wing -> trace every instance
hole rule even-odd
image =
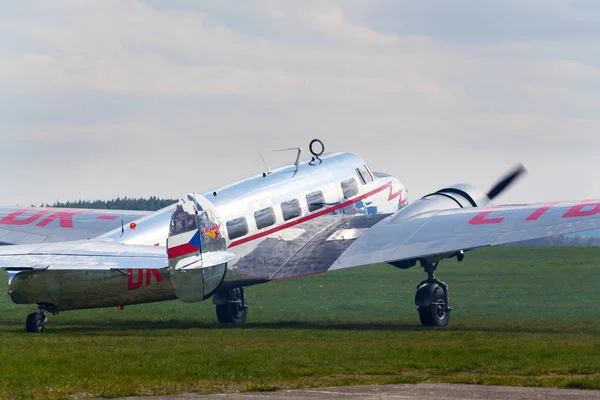
[[[94,270],[129,269],[159,269],[168,266],[165,247],[141,245],[133,245],[109,242],[83,240],[77,241],[42,244],[18,245],[0,247],[0,268],[11,270],[78,270],[90,269]]]
[[[393,262],[452,255],[461,250],[466,250],[489,246],[505,245],[540,238],[554,236],[600,228],[600,201],[586,201],[574,203],[558,203],[482,208],[454,209],[407,216],[401,211],[383,220],[355,241],[332,265],[330,270],[340,269],[384,262]]]
[[[122,224],[126,224],[152,213],[145,211],[97,210],[85,209],[34,208],[0,208],[0,245],[13,245],[37,243],[46,243],[62,241],[70,241],[95,237],[114,229],[120,228]]]
[[[585,202],[581,203],[561,203],[481,208],[465,208],[417,212],[409,207],[389,215],[324,215],[279,232],[273,232],[261,239],[257,245],[235,248],[238,255],[234,269],[241,274],[267,280],[278,280],[341,269],[383,263],[389,263],[426,258],[437,260],[453,255],[458,251],[490,246],[504,245],[534,239],[600,228],[600,202]]]
[[[83,240],[45,244],[17,245],[0,247],[0,268],[11,270],[115,270],[138,269],[161,269],[168,266],[168,260],[165,246],[136,245],[94,240]],[[192,262],[188,262],[182,269],[198,269],[229,262],[234,258],[234,254],[226,251],[205,253]]]

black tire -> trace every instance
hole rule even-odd
[[[234,325],[242,325],[246,321],[248,309],[245,305],[243,290],[238,288],[232,290],[232,301],[228,302],[228,303],[216,306],[216,312],[218,320],[221,324]]]
[[[442,289],[438,287],[431,296],[431,304],[428,306],[424,306],[418,307],[419,316],[422,326],[432,326],[443,327],[447,326],[449,322],[450,314],[446,309],[447,305],[444,299],[444,294]]]
[[[218,320],[221,324],[225,324],[240,325],[244,323],[246,319],[247,315],[247,309],[239,309],[238,303],[229,303],[222,305],[216,305],[216,312]]]
[[[44,325],[46,321],[46,318],[44,314],[40,312],[35,312],[28,315],[26,322],[26,331],[29,333],[44,333]]]

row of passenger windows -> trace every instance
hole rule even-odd
[[[229,221],[226,223],[229,239],[233,240],[246,235],[248,232],[248,225],[245,217],[241,217]],[[276,220],[274,211],[272,206],[255,212],[254,217],[257,229],[261,230],[275,224]],[[282,216],[284,221],[288,221],[302,215],[301,207],[298,199],[294,199],[281,203]],[[309,212],[314,212],[326,206],[325,199],[322,191],[316,191],[306,195],[306,199]],[[345,200],[355,196],[359,193],[357,182],[353,177],[340,183],[343,194]],[[356,169],[357,174],[363,185],[372,182],[373,178],[369,171],[364,166]]]

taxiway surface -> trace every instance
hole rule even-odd
[[[322,388],[268,392],[258,392],[210,395],[206,396],[190,394],[171,396],[158,396],[122,398],[117,400],[254,400],[284,400],[333,399],[382,399],[406,400],[421,399],[451,400],[464,399],[506,400],[545,399],[551,400],[558,399],[574,400],[587,399],[600,399],[600,391],[568,389],[494,386],[482,385],[447,384],[398,384],[394,385],[362,386]]]

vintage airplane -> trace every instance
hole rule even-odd
[[[212,297],[218,319],[223,324],[243,324],[248,308],[244,291],[245,286],[354,267],[385,263],[404,269],[420,264],[428,277],[417,286],[415,301],[422,326],[447,326],[451,310],[447,285],[436,279],[435,272],[441,259],[453,258],[462,261],[467,250],[488,246],[502,245],[532,239],[600,228],[600,201],[527,205],[493,206],[492,201],[524,171],[521,166],[503,179],[487,193],[471,185],[461,184],[444,188],[408,205],[406,189],[395,177],[371,171],[362,158],[350,153],[324,154],[323,144],[315,138],[310,145],[312,160],[300,163],[300,149],[295,163],[204,194],[187,194],[178,203],[155,212],[116,212],[109,210],[83,210],[36,208],[0,211],[0,240],[9,245],[0,247],[0,266],[9,272],[9,295],[16,304],[37,304],[40,311],[29,314],[26,321],[26,332],[43,332],[48,312],[55,314],[68,310],[127,305],[176,299],[188,302],[199,302]]]

